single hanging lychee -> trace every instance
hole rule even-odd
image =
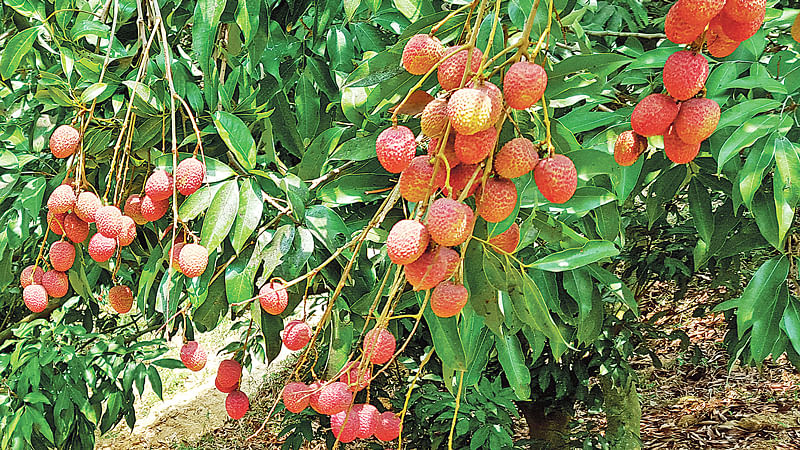
[[[677,164],[686,164],[690,162],[696,157],[699,152],[700,146],[700,142],[694,143],[687,143],[681,140],[673,127],[670,132],[663,136],[664,148],[666,156],[673,162]]]
[[[54,214],[61,214],[69,212],[74,207],[76,200],[76,196],[71,186],[63,184],[55,188],[48,199],[47,204],[48,210]]]
[[[119,285],[111,288],[108,293],[108,300],[113,309],[120,314],[126,314],[131,310],[133,302],[133,293],[129,287],[123,285]]]
[[[673,99],[666,95],[662,94],[650,94],[639,102],[634,109],[631,116],[631,124],[633,131],[638,134],[646,137],[665,134],[678,114],[679,106]]]
[[[462,135],[471,135],[489,128],[493,125],[490,121],[492,110],[492,102],[488,95],[478,89],[462,88],[453,93],[448,101],[447,108],[447,112],[450,123],[453,130]]]
[[[283,344],[291,351],[296,351],[301,349],[307,345],[311,338],[312,334],[312,330],[306,322],[299,320],[293,320],[286,324],[281,336]]]
[[[190,341],[182,346],[180,352],[180,358],[184,365],[189,369],[196,372],[202,370],[206,364],[207,360],[207,352],[200,345],[197,341]]]
[[[281,282],[273,281],[261,287],[259,291],[259,299],[262,307],[268,314],[278,315],[284,312],[288,304],[288,293]]]
[[[200,276],[206,269],[208,262],[208,251],[201,245],[192,243],[184,245],[182,248],[179,255],[179,264],[181,272],[187,277],[192,278]]]
[[[44,311],[48,304],[48,296],[45,288],[41,285],[35,284],[31,284],[23,289],[23,299],[24,303],[32,312],[37,313]]]
[[[471,235],[474,222],[474,214],[471,208],[467,205],[452,199],[444,198],[439,198],[432,203],[429,210],[426,222],[426,227],[430,235],[431,239],[440,245],[447,246],[456,246],[461,244]]]
[[[448,281],[444,281],[437,286],[433,291],[430,301],[431,308],[435,315],[443,318],[452,317],[458,315],[466,304],[468,299],[468,290],[461,284],[455,283]]]
[[[481,217],[488,222],[496,223],[504,220],[511,215],[515,208],[518,198],[516,186],[513,181],[501,178],[489,178],[477,203],[478,212]]]
[[[430,137],[437,137],[443,134],[446,128],[448,122],[447,111],[447,101],[443,99],[434,99],[426,105],[420,117],[420,125],[422,133]]]
[[[444,47],[438,39],[426,34],[418,34],[411,37],[405,46],[402,55],[402,63],[404,68],[410,73],[414,75],[422,75],[428,72],[444,55],[445,51]]]
[[[389,361],[392,357],[395,351],[396,345],[395,337],[389,331],[384,328],[374,328],[367,332],[364,338],[363,351],[365,358],[375,364],[383,364]]]
[[[145,184],[145,194],[155,201],[168,199],[173,194],[173,176],[162,169],[157,169],[149,176]]]
[[[465,72],[467,65],[467,60],[470,54],[466,49],[464,49],[445,60],[438,67],[437,77],[442,89],[448,91],[459,87]],[[470,66],[472,74],[478,71],[483,54],[478,48],[473,48],[471,53]],[[457,50],[454,48],[446,49],[446,56]]]
[[[646,149],[648,145],[647,139],[631,130],[621,132],[616,141],[614,149],[614,158],[617,163],[622,166],[630,166],[634,164],[639,157]]]
[[[77,197],[75,205],[75,215],[86,223],[95,223],[95,215],[98,209],[102,208],[102,202],[95,194],[89,191],[82,191]]]
[[[428,245],[430,236],[428,231],[424,225],[416,220],[410,220],[406,219],[398,222],[394,225],[388,234],[386,242],[388,255],[393,263],[404,265],[413,262],[423,254]]]
[[[391,173],[401,173],[411,162],[416,154],[416,141],[413,133],[408,127],[402,126],[392,126],[380,133],[376,141],[376,153],[379,161],[384,168]]]
[[[503,80],[503,88],[505,100],[509,107],[520,110],[526,109],[537,103],[542,97],[545,91],[547,84],[547,75],[543,67],[532,62],[524,61],[513,63],[506,73]]]
[[[52,153],[56,158],[65,158],[70,156],[78,150],[80,142],[80,135],[78,130],[69,125],[61,125],[55,129],[49,140],[49,146]]]
[[[570,199],[576,191],[577,185],[577,171],[571,159],[564,155],[558,154],[550,158],[543,159],[537,166],[534,171],[534,179],[538,189],[548,201],[559,204],[564,203]]]
[[[187,196],[192,194],[198,190],[201,186],[205,177],[206,172],[205,167],[198,159],[191,157],[183,160],[179,163],[175,172],[175,185],[177,189],[182,195]]]
[[[663,71],[663,76],[664,86],[669,94],[674,98],[678,100],[686,100],[697,94],[704,86],[709,73],[708,61],[700,54],[685,50],[674,53],[668,57],[665,63]]]
[[[494,166],[495,170],[501,177],[508,178],[515,178],[529,173],[539,163],[539,156],[536,147],[530,140],[520,137],[511,140],[504,144],[494,157]]]
[[[706,139],[715,131],[720,118],[721,111],[719,105],[713,100],[706,98],[693,98],[683,103],[677,116],[673,124],[673,130],[683,142],[690,143],[698,143]]]
[[[489,238],[488,242],[499,249],[507,253],[514,253],[520,241],[520,227],[514,222],[507,230],[493,237]]]
[[[60,298],[66,295],[69,289],[69,281],[66,273],[53,270],[49,270],[43,274],[41,285],[44,287],[49,297]]]

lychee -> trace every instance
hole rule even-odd
[[[667,58],[663,71],[663,76],[664,86],[669,94],[674,98],[678,100],[686,100],[694,96],[702,89],[709,74],[709,68],[707,60],[701,54],[686,50],[682,50],[674,53]]]
[[[511,180],[500,178],[489,178],[484,188],[479,201],[477,205],[479,214],[483,218],[488,222],[496,223],[506,219],[515,209],[518,197],[516,186]],[[537,168],[542,164],[540,163]]]
[[[288,304],[288,293],[281,282],[271,281],[260,288],[259,293],[259,297],[261,306],[268,314],[278,315],[284,312]],[[181,256],[185,249],[185,247],[181,252]]]
[[[400,418],[390,411],[386,411],[380,415],[376,425],[374,434],[376,438],[382,441],[391,441],[397,438],[400,433],[400,426],[401,422]]]
[[[47,206],[49,211],[55,214],[59,214],[66,213],[74,207],[76,199],[76,196],[71,186],[63,184],[55,188],[48,199]]]
[[[761,27],[765,18],[765,11],[763,8],[758,16],[754,19],[743,22],[738,21],[731,17],[726,10],[724,11],[714,19],[718,22],[724,32],[725,35],[736,41],[742,42],[754,36]]]
[[[451,170],[450,179],[450,185],[454,191],[454,196],[458,196],[466,187],[469,182],[474,176],[474,180],[469,190],[467,197],[472,196],[480,185],[483,172],[477,164],[460,164]],[[450,194],[445,191],[446,196]]]
[[[542,97],[545,91],[547,84],[547,75],[543,67],[532,62],[524,61],[513,63],[504,76],[503,83],[504,96],[507,104],[512,108],[520,110],[526,109],[537,103]]]
[[[459,314],[466,303],[469,295],[467,289],[461,284],[448,281],[444,281],[435,287],[431,295],[430,302],[431,308],[435,315],[444,318],[451,317]]]
[[[43,269],[41,267],[30,265],[23,269],[20,276],[20,282],[22,289],[32,284],[41,284],[44,273]]]
[[[376,407],[370,404],[360,404],[358,405],[354,405],[353,409],[355,410],[357,415],[358,427],[356,437],[363,439],[370,439],[373,435],[379,419],[379,414]]]
[[[315,411],[319,413],[320,411],[320,406],[318,401],[324,385],[323,381],[318,380],[313,383],[309,385],[309,390],[310,394],[309,399],[309,405]]]
[[[98,232],[107,237],[112,238],[117,238],[122,230],[122,214],[116,206],[111,205],[107,206],[104,206],[98,209],[95,215],[95,222]]]
[[[426,34],[416,34],[409,39],[404,48],[402,55],[402,65],[408,72],[414,75],[422,75],[428,72],[445,54],[445,50],[439,39]]]
[[[227,359],[220,362],[216,377],[219,386],[226,388],[232,387],[238,385],[241,378],[242,371],[242,367],[240,363],[232,359]]]
[[[713,100],[706,98],[693,98],[683,103],[677,116],[673,124],[673,130],[683,142],[691,144],[700,142],[708,138],[715,130],[719,121],[721,112],[718,104]]]
[[[353,394],[345,383],[339,382],[333,382],[323,387],[316,399],[316,402],[311,403],[312,407],[316,405],[316,409],[320,414],[331,415],[344,411],[349,407],[353,399]]]
[[[429,143],[427,150],[427,153],[430,158],[436,157],[440,150],[443,154],[442,157],[446,158],[448,166],[452,169],[460,162],[455,152],[455,145],[456,133],[452,132],[448,134],[448,139],[443,149],[439,148],[441,142],[439,138],[432,138]]]
[[[416,152],[416,141],[413,133],[408,127],[402,126],[392,126],[380,133],[376,141],[376,153],[379,161],[384,168],[391,173],[400,173],[409,165],[415,156]]]
[[[449,279],[454,276],[459,267],[461,260],[460,256],[457,251],[451,248],[447,247],[439,247],[439,255],[445,267],[445,273],[442,281]]]
[[[630,166],[634,164],[639,157],[646,149],[648,145],[647,139],[631,130],[621,132],[615,143],[614,150],[614,158],[617,163],[622,166]]]
[[[43,274],[41,284],[45,289],[49,297],[58,298],[65,296],[69,289],[69,280],[66,273],[53,270],[49,270]]]
[[[365,360],[369,361],[375,364],[383,364],[389,361],[392,357],[395,351],[396,343],[395,337],[389,331],[384,328],[373,328],[365,334],[363,345],[363,351]]]
[[[286,324],[281,336],[283,343],[289,350],[294,351],[300,350],[307,345],[311,338],[312,330],[306,322],[299,320],[293,320]]]
[[[368,386],[372,379],[370,366],[368,364],[362,369],[361,364],[355,361],[351,361],[342,369],[342,373],[339,378],[339,381],[343,382],[349,386],[350,391],[355,392],[359,392]]]
[[[671,98],[663,94],[650,94],[639,102],[634,109],[631,116],[631,124],[632,128],[636,133],[646,137],[665,134],[678,113],[679,105]]]
[[[669,133],[663,136],[664,148],[666,156],[673,162],[677,164],[685,164],[690,162],[696,157],[699,152],[700,146],[700,142],[694,143],[692,144],[683,142],[672,128]]]
[[[120,314],[126,314],[131,310],[133,302],[133,294],[131,290],[128,286],[118,285],[111,288],[108,293],[108,299],[109,303],[116,312]]]
[[[332,415],[330,419],[331,423],[331,430],[335,438],[336,438],[343,443],[349,443],[356,439],[359,427],[358,416],[355,405],[351,409],[349,413],[345,410]]]
[[[471,234],[474,221],[474,214],[471,208],[467,205],[451,199],[445,198],[439,198],[432,203],[429,209],[426,223],[426,227],[432,240],[441,245],[446,246],[454,246],[459,245],[465,241]]]
[[[718,19],[716,18],[709,23],[709,28],[706,34],[707,47],[709,54],[716,58],[722,58],[728,56],[738,48],[739,42],[732,39],[724,33]]]
[[[88,252],[91,258],[97,262],[104,262],[109,260],[114,254],[116,250],[116,239],[106,237],[99,233],[96,233],[90,240],[88,247]]]
[[[196,372],[201,370],[205,367],[207,360],[207,352],[200,345],[197,341],[191,341],[186,343],[181,347],[180,354],[180,358],[184,365],[189,369]]]
[[[469,135],[464,135],[460,134],[456,135],[455,144],[455,152],[458,159],[465,164],[477,164],[484,160],[494,149],[497,143],[498,133],[494,127]]]
[[[388,234],[386,242],[388,255],[393,263],[404,265],[413,262],[423,254],[428,245],[430,237],[429,232],[423,224],[416,220],[406,220],[397,221]]]
[[[198,277],[205,271],[208,263],[208,251],[202,245],[192,243],[184,245],[179,254],[179,266],[183,274],[190,278]]]
[[[401,196],[406,200],[410,202],[418,202],[423,200],[428,197],[429,192],[433,192],[436,188],[443,184],[446,177],[446,170],[444,164],[440,164],[440,168],[436,171],[436,180],[431,184],[432,179],[434,176],[434,166],[430,161],[428,156],[423,155],[415,157],[410,164],[401,174],[398,183]]]
[[[226,412],[232,419],[237,420],[241,419],[249,409],[249,400],[246,394],[239,390],[234,390],[227,395],[225,402]]]
[[[50,231],[60,236],[64,234],[64,222],[66,217],[65,213],[58,214],[54,214],[48,210],[47,219]]]
[[[670,9],[666,16],[664,27],[667,38],[672,42],[678,44],[689,44],[699,37],[705,28],[705,23],[693,23],[687,21],[681,16],[678,5],[673,5]]]
[[[704,26],[723,9],[727,0],[678,0],[675,5],[677,12],[681,18],[688,22]]]
[[[577,171],[571,159],[564,155],[557,154],[550,158],[543,159],[537,166],[534,171],[534,179],[537,187],[542,194],[548,201],[559,204],[564,203],[572,197],[577,187]]]
[[[156,201],[168,199],[173,194],[173,176],[162,169],[156,169],[148,178],[145,184],[145,192],[147,196]]]
[[[488,81],[482,81],[477,84],[473,81],[469,82],[465,87],[473,88],[485,93],[489,98],[492,104],[489,122],[492,126],[499,120],[503,112],[503,94],[497,86]]]
[[[25,304],[32,312],[37,313],[42,312],[48,306],[48,296],[46,290],[42,285],[36,284],[31,284],[23,289],[23,299]]]
[[[520,137],[511,140],[504,144],[494,157],[494,169],[501,177],[508,178],[515,178],[527,174],[535,167],[539,160],[539,156],[536,147],[530,140]]]
[[[763,22],[764,13],[766,6],[766,0],[726,0],[724,3],[723,13],[733,20],[744,23],[756,20],[760,17]]]
[[[122,226],[121,232],[118,237],[120,246],[123,247],[130,245],[136,237],[136,225],[133,219],[128,216],[123,215],[121,218]]]
[[[124,208],[124,214],[132,218],[136,224],[141,225],[147,224],[148,220],[143,217],[142,212],[142,203],[143,197],[141,197],[137,194],[132,194],[134,195],[130,195],[126,201]]]
[[[63,224],[63,228],[67,238],[74,243],[82,243],[88,238],[89,230],[89,224],[80,219],[75,213],[70,213],[65,216]]]
[[[55,129],[50,138],[49,142],[49,146],[52,153],[56,158],[65,158],[70,156],[78,150],[80,141],[80,135],[78,130],[69,125],[61,125]]]
[[[437,137],[444,133],[448,120],[446,106],[447,108],[447,100],[437,98],[428,103],[423,110],[420,117],[420,126],[423,134],[430,137]]]
[[[311,390],[305,383],[299,382],[291,382],[285,386],[282,392],[282,399],[287,410],[294,413],[299,413],[309,406],[309,402]]]
[[[220,382],[219,378],[215,378],[215,387],[218,391],[222,393],[226,393],[226,394],[239,389],[240,385],[239,381],[238,381],[234,384],[229,386],[227,385],[221,385]]]
[[[169,208],[169,199],[161,200],[155,200],[146,195],[141,199],[141,217],[146,221],[153,222],[158,220],[164,216]]]
[[[415,290],[426,290],[434,288],[439,282],[443,281],[448,269],[447,262],[440,251],[427,250],[419,258],[405,266],[405,276],[407,281],[413,286]]]
[[[796,42],[800,43],[800,14],[798,14],[795,19],[793,23],[793,25],[791,29],[791,35]]]
[[[50,261],[53,269],[62,272],[66,272],[72,267],[75,257],[75,249],[73,245],[65,241],[55,241],[51,246],[49,252]]]
[[[93,193],[89,191],[82,191],[77,197],[74,211],[78,218],[87,223],[91,223],[95,222],[95,215],[97,211],[102,205],[100,199]]]
[[[175,172],[175,185],[177,189],[182,195],[187,196],[192,194],[198,190],[201,186],[205,177],[206,172],[203,163],[193,157],[182,160],[179,164]]]
[[[459,87],[461,83],[467,65],[467,61],[469,54],[465,48],[444,61],[439,65],[437,75],[439,83],[443,89],[448,91]],[[478,71],[483,54],[478,48],[473,48],[471,53],[470,66],[472,74]],[[453,48],[447,50],[446,56],[456,50]]]
[[[171,266],[180,273],[179,255],[180,256],[181,249],[187,244],[180,242],[174,244],[170,250],[170,256]]]
[[[452,129],[458,133],[464,135],[471,135],[491,127],[490,119],[492,111],[492,104],[491,100],[487,94],[477,89],[463,88],[453,93],[450,98],[447,105],[447,113]]]
[[[520,229],[518,224],[513,223],[507,230],[499,234],[489,238],[488,242],[497,248],[507,253],[514,253],[520,241]]]

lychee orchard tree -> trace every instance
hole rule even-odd
[[[211,370],[233,420],[247,415],[250,400],[238,387],[254,361],[274,361],[283,346],[296,354],[290,376],[255,434],[278,433],[287,449],[319,437],[335,448],[357,439],[411,448],[512,448],[513,417],[525,417],[535,448],[593,445],[638,449],[640,409],[630,357],[649,353],[649,337],[682,337],[656,328],[636,301],[655,280],[676,280],[679,295],[694,272],[703,271],[734,294],[715,308],[728,318],[730,360],[756,365],[783,354],[800,367],[800,303],[797,280],[798,226],[793,222],[800,195],[800,22],[787,0],[680,0],[674,4],[638,1],[496,0],[197,1],[113,0],[102,2],[3,0],[0,34],[0,305],[0,448],[93,448],[96,433],[136,421],[135,401],[148,387],[161,397],[162,370]],[[577,404],[606,410],[607,428],[602,436],[570,436],[570,420]],[[225,348],[204,348],[197,339],[227,318]],[[180,360],[164,357],[174,336],[183,338]],[[223,355],[219,367],[204,367],[209,353]]]

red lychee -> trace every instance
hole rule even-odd
[[[155,200],[146,195],[141,199],[141,217],[146,221],[153,222],[158,220],[164,216],[169,208],[169,199],[161,200]]]
[[[393,263],[404,265],[413,262],[423,254],[428,245],[430,237],[429,232],[423,224],[416,220],[406,220],[397,221],[388,234],[386,243],[388,256]]]
[[[395,337],[389,331],[384,328],[373,328],[365,334],[363,345],[363,351],[365,359],[375,364],[383,364],[389,361],[392,357],[395,351],[396,344]]]
[[[761,27],[765,18],[765,11],[763,8],[758,16],[754,19],[743,22],[738,21],[731,17],[726,10],[724,11],[718,16],[715,19],[723,30],[725,35],[736,41],[742,42],[754,36]]]
[[[438,68],[437,77],[440,84],[443,89],[448,91],[459,87],[461,83],[467,64],[467,60],[470,54],[465,48],[442,62]],[[473,48],[471,53],[470,66],[470,72],[474,73],[479,69],[481,60],[483,56],[482,51],[477,48]],[[457,49],[451,48],[446,50],[446,55],[448,55]]]
[[[687,22],[704,26],[714,17],[721,12],[727,0],[680,0],[675,3],[675,7],[679,16]]]
[[[61,214],[66,213],[74,207],[76,199],[76,196],[71,186],[63,184],[55,188],[48,199],[47,206],[49,211],[55,214]]]
[[[734,40],[725,34],[720,23],[718,18],[714,18],[709,25],[709,26],[706,36],[707,47],[709,54],[716,58],[722,58],[728,56],[738,48],[739,42]]]
[[[73,245],[65,241],[56,241],[50,246],[49,257],[53,269],[62,272],[66,272],[72,267],[75,257],[75,249]]]
[[[374,433],[376,438],[382,441],[390,441],[395,439],[399,436],[401,419],[393,413],[388,411],[380,414]]]
[[[104,206],[98,209],[95,215],[95,221],[98,232],[107,237],[112,238],[117,238],[122,230],[122,214],[116,206],[108,205],[110,206]]]
[[[756,20],[760,17],[763,19],[766,6],[766,0],[726,0],[724,3],[723,13],[733,20],[744,23]]]
[[[358,416],[355,405],[351,409],[349,413],[345,410],[332,415],[330,417],[333,436],[343,443],[349,443],[356,439],[359,427]]]
[[[358,405],[354,405],[353,410],[357,413],[358,429],[356,435],[356,437],[363,439],[370,439],[373,435],[379,419],[379,414],[375,406],[368,404],[360,404]]]
[[[65,216],[63,224],[63,228],[67,238],[74,243],[82,243],[88,238],[89,230],[89,224],[80,219],[75,213],[70,213]]]
[[[498,136],[497,131],[493,126],[483,131],[470,135],[464,135],[460,134],[456,135],[455,144],[455,152],[458,159],[465,164],[477,164],[484,160],[494,149],[496,145]]]
[[[136,194],[132,194],[134,195],[130,195],[126,201],[124,208],[124,214],[132,218],[136,224],[141,225],[147,224],[148,220],[143,217],[142,212],[142,204],[143,198]]]
[[[289,350],[294,351],[300,350],[307,345],[311,338],[312,334],[312,330],[306,322],[299,320],[294,320],[287,323],[282,333],[282,339],[283,343]]]
[[[638,134],[646,137],[665,134],[678,113],[679,105],[671,98],[663,94],[650,94],[639,102],[634,109],[631,116],[631,125],[633,130]]]
[[[23,299],[25,304],[32,312],[37,313],[42,312],[48,306],[48,296],[45,288],[41,285],[35,284],[31,284],[23,289]]]
[[[614,148],[614,158],[617,163],[622,166],[630,166],[634,164],[639,157],[646,149],[648,145],[647,139],[631,130],[621,132],[616,141]]]
[[[467,302],[469,293],[466,288],[461,284],[455,283],[448,281],[444,281],[434,288],[430,301],[431,308],[435,315],[443,318],[452,317],[460,313],[462,309]]]
[[[120,246],[123,247],[130,245],[136,237],[136,225],[134,221],[131,217],[123,215],[121,218],[122,226],[121,232],[118,237]]]
[[[666,16],[664,28],[667,38],[674,43],[679,44],[689,44],[699,37],[705,28],[705,23],[698,24],[687,21],[681,16],[678,5],[673,5]]]
[[[164,200],[168,199],[173,194],[173,176],[162,169],[157,169],[149,176],[145,184],[145,192],[148,197],[155,201]]]
[[[102,205],[101,200],[93,193],[89,191],[82,191],[77,197],[75,205],[75,215],[86,223],[91,223],[95,222],[95,215],[97,211]]]
[[[249,400],[246,394],[239,390],[234,390],[227,395],[225,403],[226,411],[229,416],[230,417],[235,420],[241,419],[249,409]]]
[[[242,367],[240,363],[232,359],[227,359],[220,362],[216,377],[216,381],[219,387],[227,388],[231,388],[238,385],[240,381],[242,372]],[[221,389],[221,391],[226,392]]]
[[[447,261],[441,251],[436,251],[428,250],[413,262],[405,265],[405,276],[407,281],[413,286],[415,290],[426,290],[434,288],[439,282],[443,281],[448,269]]]
[[[489,238],[488,242],[499,249],[507,253],[514,253],[520,241],[520,229],[518,224],[513,223],[507,230],[495,236]]]
[[[299,413],[309,406],[309,402],[311,390],[305,383],[299,382],[291,382],[285,386],[282,392],[282,399],[287,410],[294,413]]]
[[[205,166],[196,158],[192,157],[183,160],[179,163],[175,172],[175,185],[177,189],[182,195],[187,196],[192,194],[198,190],[201,186],[205,177]]]
[[[448,121],[447,114],[447,101],[443,99],[434,99],[426,105],[420,117],[420,124],[422,133],[430,137],[437,137],[444,133]]]
[[[427,198],[429,192],[432,192],[443,183],[446,176],[446,170],[444,164],[440,164],[440,168],[436,172],[436,179],[431,186],[431,181],[434,176],[434,166],[430,161],[428,156],[423,155],[414,158],[411,163],[401,174],[398,182],[401,195],[404,199],[410,202],[418,202]]]
[[[414,75],[422,75],[428,72],[445,54],[445,50],[439,39],[426,34],[418,34],[411,37],[405,46],[402,55],[402,63],[404,68],[410,73]]]
[[[449,279],[454,276],[459,267],[461,260],[460,256],[457,251],[451,248],[447,247],[439,247],[439,254],[442,260],[445,267],[445,274],[441,281]]]
[[[205,367],[207,360],[207,352],[200,345],[197,341],[190,341],[182,346],[180,352],[180,358],[184,365],[189,369],[196,372],[201,370]]]
[[[507,218],[515,209],[518,197],[516,186],[511,180],[500,178],[489,178],[484,188],[477,206],[479,214],[485,221],[494,223],[499,222]],[[540,163],[537,168],[542,164]]]
[[[361,364],[355,361],[351,361],[342,369],[342,373],[338,380],[349,386],[350,391],[355,392],[361,391],[369,385],[372,379],[370,367],[367,365],[362,369]]]
[[[452,170],[450,176],[450,185],[454,191],[454,197],[459,196],[466,187],[469,182],[474,176],[474,180],[469,190],[467,197],[472,196],[480,185],[481,184],[482,172],[477,164],[460,164],[453,169]],[[444,193],[449,196],[449,192],[445,189]]]
[[[49,142],[49,146],[52,153],[56,158],[65,158],[70,156],[78,150],[80,141],[80,135],[78,130],[69,125],[61,125],[55,129],[50,138]]]
[[[529,173],[537,164],[539,160],[539,156],[536,147],[530,140],[520,137],[511,140],[504,144],[494,157],[494,166],[495,170],[501,177],[508,178],[515,178]]]
[[[446,246],[454,246],[459,245],[465,241],[471,234],[474,223],[474,214],[471,208],[467,205],[451,199],[445,198],[439,198],[432,203],[429,209],[426,226],[432,240],[441,245]]]
[[[694,143],[692,144],[683,142],[675,132],[674,128],[667,134],[663,136],[665,154],[671,161],[677,164],[686,164],[690,162],[696,157],[699,152],[700,146],[700,142]]]
[[[708,138],[715,130],[719,121],[721,112],[718,104],[713,100],[706,98],[693,98],[683,103],[677,116],[673,124],[673,130],[683,142],[691,144],[700,142]]]
[[[183,274],[190,278],[201,276],[205,270],[208,263],[208,251],[202,245],[191,243],[183,246],[179,254],[179,266]]]
[[[88,247],[88,252],[91,258],[97,262],[104,262],[109,260],[114,254],[116,250],[116,240],[102,235],[101,233],[96,233],[90,240]]]
[[[447,113],[451,126],[458,134],[467,135],[471,135],[491,127],[490,119],[492,111],[492,104],[491,100],[487,94],[477,89],[463,88],[453,93],[448,101],[447,108]]]
[[[707,60],[700,54],[685,50],[671,54],[666,61],[663,71],[663,76],[664,86],[669,94],[674,98],[678,100],[686,100],[694,96],[702,89],[709,74],[709,68]]]
[[[408,127],[402,126],[395,126],[388,128],[380,133],[376,141],[376,153],[379,161],[384,168],[391,173],[400,173],[409,165],[415,156],[416,152],[416,141],[413,133]]]
[[[48,210],[47,216],[47,220],[50,231],[51,231],[57,235],[62,236],[64,233],[64,222],[67,215],[63,213],[59,214],[54,214]]]
[[[572,197],[577,187],[577,171],[571,159],[564,155],[557,154],[550,158],[543,159],[537,166],[534,172],[534,179],[538,189],[548,201],[559,204],[564,203]]]
[[[284,312],[288,304],[288,293],[281,282],[271,281],[260,288],[259,292],[259,296],[261,307],[268,313],[274,315],[278,315]]]
[[[69,289],[69,280],[67,274],[53,270],[48,270],[42,277],[42,282],[41,284],[45,289],[49,297],[58,298],[65,296]]]
[[[22,289],[32,284],[41,284],[44,273],[43,268],[36,266],[30,265],[24,268],[20,276],[20,282]]]
[[[524,61],[513,63],[504,76],[503,83],[504,96],[509,107],[520,110],[526,109],[537,103],[542,97],[545,91],[547,84],[547,75],[543,67],[532,62]]]
[[[108,300],[113,309],[120,314],[126,314],[131,310],[133,302],[133,294],[131,290],[128,286],[118,285],[111,288],[108,293]]]
[[[313,408],[316,404],[316,410],[321,414],[332,415],[346,410],[350,405],[353,399],[353,394],[345,383],[339,382],[333,382],[322,388],[314,402],[310,402]]]

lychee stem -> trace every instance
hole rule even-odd
[[[489,36],[487,45],[486,49],[483,54],[479,68],[476,75],[482,74],[487,61],[488,55],[491,49],[494,38],[496,31],[497,25],[499,21],[499,16],[501,0],[496,0],[495,5],[494,18],[492,28]]]
[[[462,6],[452,11],[443,19],[434,25],[431,29],[429,35],[434,36],[440,27],[445,23],[452,18],[457,14],[469,8],[473,8],[477,4],[478,0],[473,0],[473,1]]]

